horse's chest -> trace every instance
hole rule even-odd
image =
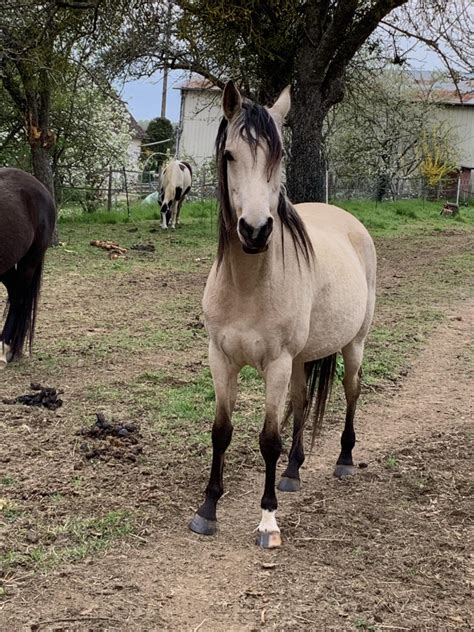
[[[295,343],[294,320],[276,309],[263,305],[258,300],[235,303],[231,299],[227,305],[213,303],[205,312],[206,326],[211,338],[220,350],[235,363],[241,365],[249,364],[259,369],[263,370],[267,364],[281,355],[282,351]]]
[[[257,327],[245,327],[235,324],[229,324],[220,328],[213,337],[214,340],[220,350],[235,363],[242,366],[246,364],[252,365],[258,369],[263,370],[270,361],[278,357],[281,353],[282,344],[280,336],[270,335]]]

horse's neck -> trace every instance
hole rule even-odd
[[[268,249],[265,253],[254,255],[246,254],[243,250],[242,245],[235,232],[231,238],[228,250],[224,256],[222,267],[223,279],[225,286],[246,294],[263,291],[272,286],[272,279],[281,277],[283,273],[283,258],[281,236],[282,226],[278,220],[275,224],[273,234]]]

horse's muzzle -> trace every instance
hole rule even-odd
[[[273,218],[269,217],[266,222],[266,223],[256,228],[247,223],[245,219],[241,217],[238,223],[238,232],[244,252],[248,254],[256,254],[264,252],[268,249],[268,242],[273,229]]]

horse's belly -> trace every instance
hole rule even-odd
[[[343,288],[321,306],[316,305],[313,311],[307,341],[299,357],[305,361],[325,357],[341,350],[358,335],[367,317],[368,291],[366,283],[362,282],[358,291],[349,299],[350,293],[346,293]]]

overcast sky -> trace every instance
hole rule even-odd
[[[129,110],[137,120],[148,120],[160,116],[161,110],[162,88],[162,73],[160,72],[149,78],[127,82],[123,86],[121,94],[123,100],[127,103]],[[177,88],[186,78],[182,72],[173,71],[169,73],[167,104],[167,117],[173,122],[179,122],[180,98],[180,92]]]

